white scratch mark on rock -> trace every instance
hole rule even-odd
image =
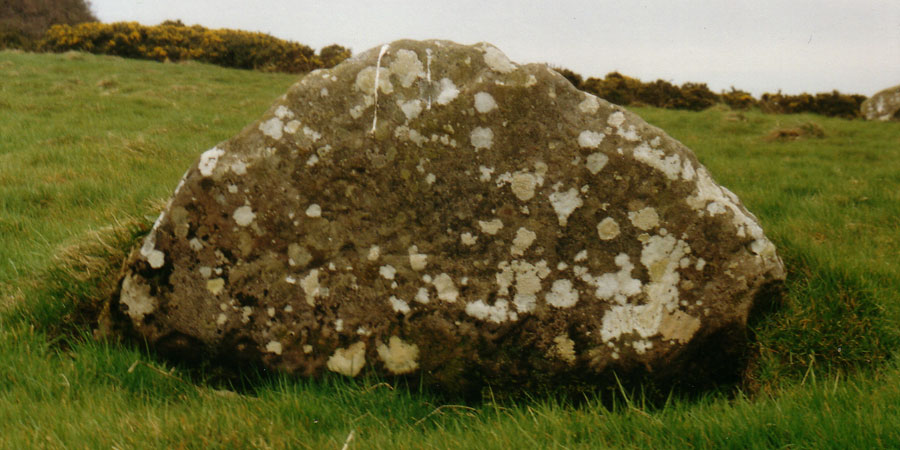
[[[386,44],[381,47],[377,61],[374,86],[375,105],[373,117],[373,122],[371,132],[372,133],[376,132],[378,113],[378,98],[380,71],[381,62],[384,55],[387,51],[390,45]]]

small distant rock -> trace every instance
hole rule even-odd
[[[900,121],[900,85],[880,91],[866,100],[861,106],[861,111],[863,115],[867,120],[887,121]]]
[[[554,70],[540,64],[518,65],[489,43],[465,46],[446,41],[406,41],[363,52],[331,69],[315,71],[302,78],[255,123],[201,155],[182,180],[142,246],[131,253],[109,311],[114,328],[145,341],[162,354],[236,359],[307,377],[330,372],[352,377],[370,371],[386,376],[402,376],[453,392],[469,392],[487,384],[512,390],[563,383],[602,383],[610,374],[647,373],[695,382],[738,365],[746,344],[746,322],[751,309],[785,278],[783,264],[759,223],[732,192],[718,184],[687,147],[625,109],[578,90]]]

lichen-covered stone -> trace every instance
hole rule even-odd
[[[880,91],[866,100],[861,106],[861,111],[863,115],[867,120],[890,121],[900,121],[900,85]]]
[[[545,65],[517,65],[489,44],[463,46],[444,41],[400,41],[359,55],[330,70],[313,71],[291,88],[258,122],[205,153],[187,173],[142,246],[131,254],[109,311],[114,324],[166,354],[239,358],[291,373],[317,375],[330,371],[352,377],[369,370],[386,375],[403,375],[456,392],[487,384],[512,387],[558,382],[596,383],[612,370],[650,372],[691,380],[740,354],[748,314],[760,296],[784,279],[783,266],[755,218],[730,191],[718,185],[689,149],[625,109],[578,90]]]

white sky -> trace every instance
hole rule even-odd
[[[567,0],[545,1],[523,0],[368,0],[91,0],[93,12],[103,22],[136,21],[152,26],[168,19],[181,19],[185,24],[263,32],[318,48],[336,42],[358,53],[381,44],[403,38],[419,39],[440,38],[468,44],[484,41],[494,44],[516,62],[544,62],[568,68],[584,76],[601,77],[614,70],[649,82],[659,78],[678,84],[688,81],[705,82],[716,92],[733,86],[758,94],[780,90],[786,93],[839,91],[869,95],[900,83],[900,0]]]

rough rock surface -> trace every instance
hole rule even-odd
[[[121,331],[145,339],[162,354],[234,358],[297,374],[317,375],[330,371],[352,377],[369,370],[385,375],[405,375],[454,392],[490,383],[499,386],[530,386],[541,383],[595,383],[613,370],[663,373],[690,381],[741,353],[747,316],[756,301],[784,278],[783,265],[757,221],[731,192],[717,184],[688,148],[628,111],[580,91],[546,65],[517,65],[492,45],[463,46],[445,41],[399,41],[356,56],[334,68],[307,74],[257,122],[203,154],[188,171],[145,241],[127,260],[120,286],[110,304],[110,319]]]
[[[892,121],[900,121],[900,85],[880,91],[865,101],[861,106],[862,113],[867,120]]]

